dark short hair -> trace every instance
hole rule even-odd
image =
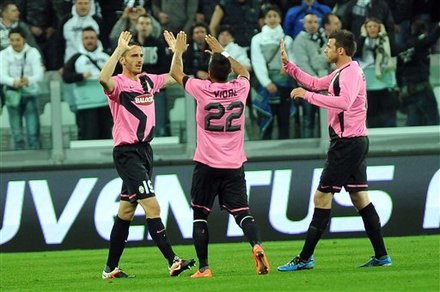
[[[128,44],[129,47],[136,46],[143,48],[142,47],[142,46],[139,42],[131,40]],[[123,56],[125,56],[127,52],[126,50],[122,55]]]
[[[24,38],[25,39],[26,39],[26,35],[25,31],[22,28],[18,27],[14,27],[16,28],[12,28],[9,32],[8,37],[12,36],[10,35],[16,33],[22,35],[20,36]]]
[[[210,34],[210,30],[207,24],[202,22],[198,22],[193,25],[192,26],[190,30],[192,36],[194,32],[194,31],[196,28],[201,27],[205,28],[207,34]]]
[[[236,36],[234,34],[234,29],[229,25],[221,25],[218,30],[218,35],[219,35],[223,32],[228,32],[232,37]]]
[[[83,32],[88,31],[92,31],[96,33],[98,32],[91,26],[87,26],[83,28],[82,31]]]
[[[335,44],[336,48],[343,48],[348,56],[352,57],[355,54],[356,50],[356,43],[355,38],[352,32],[351,32],[347,30],[344,29],[336,31],[332,32],[329,36],[329,39],[335,39]]]
[[[231,65],[230,61],[226,57],[219,53],[213,53],[213,54],[210,59],[209,66],[209,70],[211,77],[212,77],[219,81],[226,81],[231,71]]]
[[[370,22],[375,22],[379,24],[383,24],[383,23],[379,18],[375,17],[368,17],[365,21],[364,23],[365,25]]]
[[[278,6],[274,5],[275,4],[272,4],[265,6],[263,12],[263,16],[266,17],[266,16],[270,11],[274,11],[281,17],[282,17],[282,13]]]

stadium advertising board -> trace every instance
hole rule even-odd
[[[0,241],[2,252],[94,248],[107,248],[110,233],[118,205],[118,198],[121,182],[114,169],[103,169],[65,170],[33,172],[1,173],[0,220],[1,224]],[[369,158],[368,174],[370,198],[375,204],[381,219],[385,236],[399,236],[438,233],[440,222],[440,177],[439,160],[437,156],[414,156],[410,157],[391,157]],[[246,179],[251,210],[259,225],[264,241],[303,239],[313,213],[313,194],[318,184],[323,160],[304,160],[303,161],[251,162],[246,164]],[[191,243],[192,227],[192,214],[189,197],[193,165],[155,167],[154,186],[161,208],[161,214],[173,244]],[[357,237],[364,236],[362,220],[351,205],[348,194],[343,192],[335,196],[329,230],[323,237]],[[209,220],[211,242],[243,241],[242,233],[233,219],[216,204]],[[144,246],[154,244],[146,229],[143,212],[139,206],[130,229],[128,246]]]

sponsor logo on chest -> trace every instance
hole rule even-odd
[[[138,105],[148,105],[152,104],[154,100],[154,96],[150,93],[146,93],[135,97],[134,99],[134,103],[136,103]]]

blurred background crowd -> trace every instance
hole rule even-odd
[[[356,58],[364,70],[367,82],[368,100],[368,128],[407,126],[439,125],[438,105],[440,80],[433,81],[432,75],[439,70],[440,2],[433,0],[287,0],[273,1],[251,0],[111,0],[1,0],[0,5],[0,53],[1,117],[2,129],[9,128],[11,142],[2,142],[2,150],[8,150],[7,143],[15,150],[44,148],[42,126],[47,125],[47,105],[51,103],[48,84],[52,79],[62,82],[63,115],[71,117],[74,140],[111,139],[112,120],[105,96],[97,80],[100,70],[116,46],[120,31],[129,30],[144,49],[144,70],[149,73],[159,74],[168,72],[172,56],[163,39],[162,30],[187,32],[190,43],[184,59],[185,73],[207,80],[209,55],[204,52],[208,47],[203,38],[208,34],[216,36],[228,52],[252,73],[252,89],[248,99],[247,124],[247,140],[309,138],[320,137],[320,111],[308,103],[291,101],[288,94],[297,84],[283,72],[279,55],[279,41],[284,38],[291,60],[312,76],[324,76],[334,70],[326,61],[324,52],[328,36],[332,31],[343,28],[353,32],[358,40]],[[184,93],[176,86],[156,95],[156,137],[177,135],[173,122],[185,111],[181,101]]]

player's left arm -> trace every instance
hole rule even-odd
[[[219,53],[225,56],[230,62],[232,71],[239,76],[245,77],[245,78],[249,79],[250,77],[249,71],[242,65],[228,54],[228,53],[224,51],[224,49],[217,39],[211,35],[209,33],[205,38],[206,41],[212,51],[206,51],[211,54],[215,53]]]

